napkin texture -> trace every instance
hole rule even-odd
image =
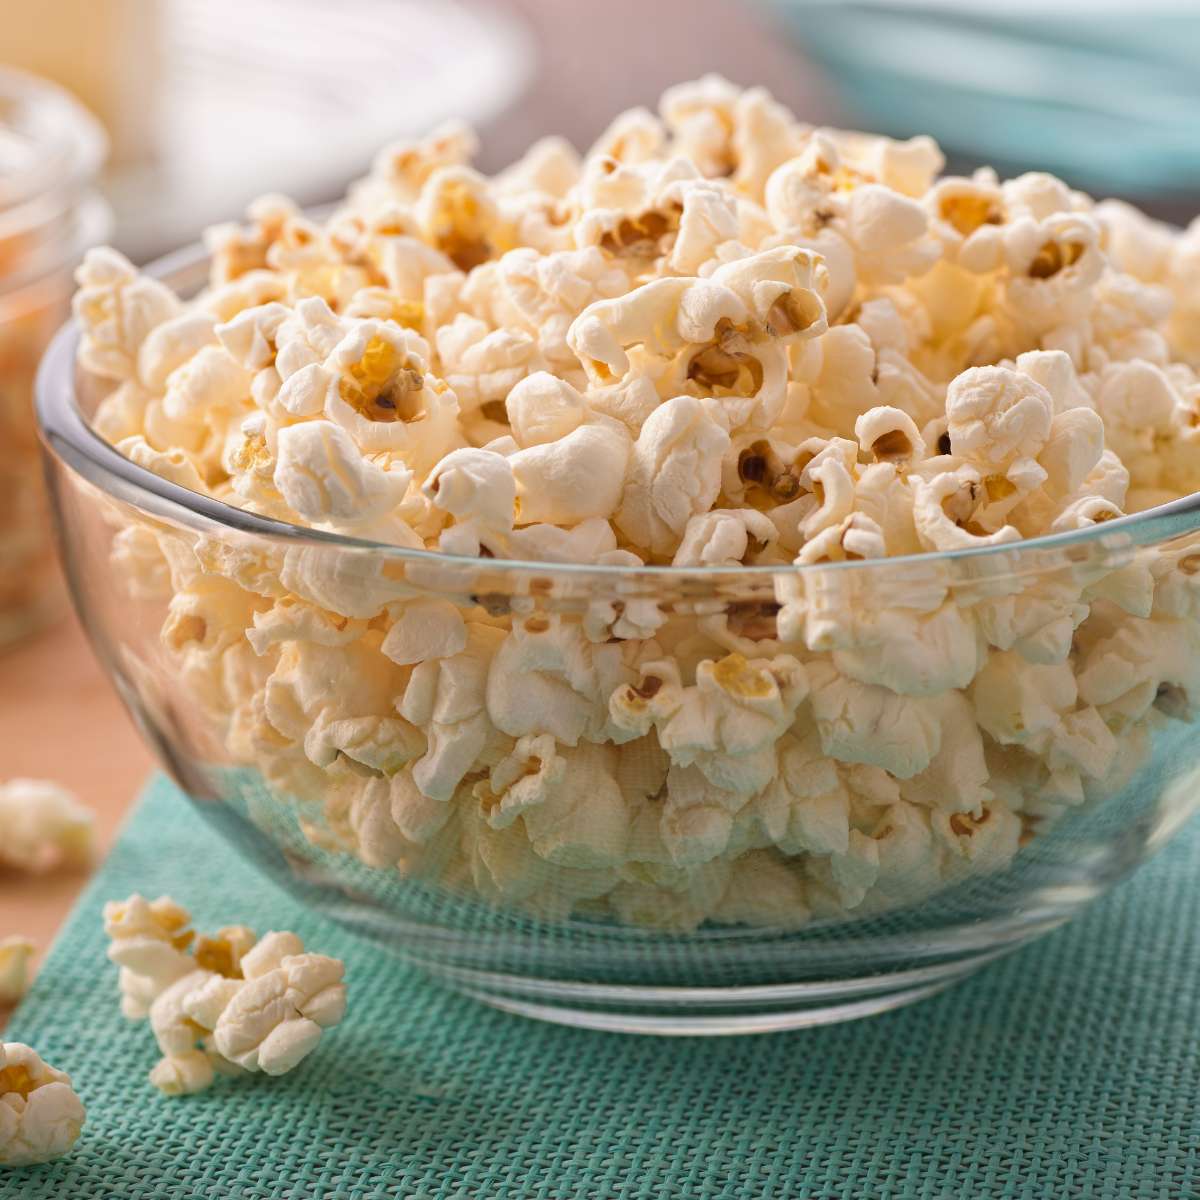
[[[149,785],[112,854],[90,884],[4,1037],[27,1042],[71,1076],[89,1111],[77,1150],[56,1165],[0,1173],[0,1200],[560,1200],[764,1200],[1002,1200],[1197,1200],[1200,1196],[1200,823],[1194,822],[1155,860],[1073,923],[931,1000],[886,1016],[830,1028],[740,1039],[650,1039],[553,1027],[496,1012],[440,987],[400,961],[307,911],[238,856],[167,780]],[[145,1078],[158,1054],[148,1027],[122,1019],[99,914],[104,901],[134,892],[171,895],[191,909],[200,929],[236,922],[300,932],[313,950],[345,958],[350,988],[349,1016],[295,1073],[280,1079],[222,1080],[208,1093],[182,1100],[160,1097]]]

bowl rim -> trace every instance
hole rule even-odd
[[[73,317],[55,333],[38,366],[34,403],[43,450],[105,493],[160,518],[210,534],[219,530],[291,544],[368,553],[399,562],[510,573],[562,574],[632,580],[748,582],[831,571],[882,572],[992,559],[1010,562],[1013,555],[1032,556],[1095,544],[1103,553],[1124,552],[1200,529],[1200,491],[1146,510],[1080,529],[993,545],[829,563],[720,566],[626,565],[478,557],[407,547],[304,526],[254,514],[229,503],[184,488],[129,460],[92,428],[77,405],[75,357],[81,334]],[[140,269],[189,296],[207,285],[208,252],[198,242],[157,259]]]

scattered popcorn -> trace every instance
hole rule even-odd
[[[24,1044],[0,1042],[0,1167],[18,1168],[53,1161],[69,1152],[78,1138],[85,1120],[85,1109],[66,1074],[46,1064],[34,1050]]]
[[[32,779],[14,779],[0,786],[0,867],[39,873],[54,868],[81,869],[91,865],[95,852],[93,815],[71,792],[52,782]]]
[[[190,914],[165,895],[150,903],[137,894],[124,901],[106,903],[103,913],[105,931],[110,939],[108,958],[120,967],[119,984],[124,1015],[131,1020],[143,1019],[158,996],[179,978],[192,969],[193,960],[189,950],[194,940]]]
[[[324,1030],[340,1023],[345,1011],[344,965],[338,960],[306,952],[302,941],[292,932],[271,932],[259,939],[247,926],[223,927],[211,936],[193,934],[189,913],[166,896],[151,903],[136,895],[125,901],[107,903],[103,917],[110,939],[109,958],[121,966],[122,1009],[128,1018],[147,1019],[163,1056],[150,1073],[150,1082],[166,1095],[188,1095],[208,1089],[218,1076],[258,1072],[279,1076],[293,1069],[315,1048]]]
[[[0,1008],[14,1005],[19,1002],[24,995],[27,988],[28,974],[28,963],[36,948],[34,943],[25,937],[12,935],[0,939]]]
[[[1134,777],[1157,730],[1200,709],[1200,537],[1184,533],[1145,547],[1114,521],[1200,488],[1200,226],[1175,232],[1114,201],[1095,202],[1047,175],[942,177],[943,156],[930,138],[892,139],[802,125],[766,94],[709,76],[617,118],[585,156],[550,138],[490,180],[470,166],[476,139],[458,124],[389,148],[322,225],[279,196],[252,205],[248,224],[212,230],[210,288],[185,304],[109,250],[94,251],[79,270],[80,367],[111,384],[94,426],[140,468],[263,517],[398,548],[397,554],[340,547],[326,538],[219,538],[123,517],[111,551],[138,602],[164,598],[163,679],[194,703],[233,763],[265,781],[251,818],[363,865],[558,920],[576,913],[678,931],[711,920],[779,927],[908,905],[969,874],[1000,870],[1049,823]],[[199,940],[177,905],[135,897],[105,912],[127,1015],[149,1018],[164,1055],[151,1078],[173,1095],[203,1090],[217,1073],[289,1070],[342,1015],[341,965],[284,936],[229,929]]]

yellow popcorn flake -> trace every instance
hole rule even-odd
[[[235,979],[242,978],[241,959],[256,943],[255,933],[247,927],[234,926],[220,928],[215,935],[200,936],[196,940],[193,952],[197,967],[214,972],[226,978]]]
[[[768,333],[773,337],[785,337],[809,329],[825,315],[823,307],[818,297],[810,293],[794,290],[785,293],[769,309],[765,322]]]
[[[179,950],[183,950],[192,943],[194,935],[191,925],[191,917],[187,910],[181,907],[168,897],[160,897],[148,905],[150,920],[162,934],[163,939]],[[110,911],[106,913],[106,923],[116,936],[120,936],[120,927],[128,921],[131,907],[129,902],[122,902],[112,906]]]
[[[395,347],[381,337],[372,337],[368,343],[360,359],[351,365],[339,384],[339,394],[342,400],[367,420],[383,423],[402,421],[409,423],[420,420],[424,413],[416,398],[424,388],[424,376],[400,356]]]
[[[965,238],[985,224],[1001,224],[1002,216],[988,197],[974,193],[959,193],[944,197],[939,204],[939,215]]]
[[[0,1096],[15,1094],[25,1099],[36,1089],[52,1081],[51,1079],[36,1080],[25,1065],[21,1063],[16,1063],[0,1068]]]
[[[480,205],[470,188],[460,181],[451,181],[444,185],[440,194],[441,206],[431,233],[434,244],[450,258],[460,270],[469,271],[492,257],[494,248],[483,232]]]
[[[252,433],[244,437],[242,442],[231,458],[231,464],[237,472],[245,473],[271,465],[271,455],[265,436],[261,433]]]
[[[767,672],[751,666],[744,656],[738,653],[732,653],[716,663],[713,668],[713,677],[723,690],[733,696],[744,699],[764,699],[772,694],[775,686]]]
[[[392,304],[389,319],[406,328],[419,330],[425,319],[425,306],[420,302],[396,298]]]
[[[992,474],[985,477],[983,482],[989,501],[994,502],[1005,499],[1016,493],[1017,487],[1004,475]]]
[[[622,218],[615,227],[601,237],[599,244],[602,249],[616,257],[643,258],[653,258],[664,250],[663,239],[677,231],[682,206],[675,205],[667,210],[650,210],[636,216]]]

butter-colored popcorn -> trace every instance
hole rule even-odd
[[[0,1041],[0,1167],[19,1168],[54,1161],[69,1152],[79,1137],[85,1120],[84,1106],[72,1088],[69,1076],[45,1063],[35,1051],[22,1043]]]
[[[672,561],[675,566],[725,566],[748,565],[754,555],[760,553],[778,539],[778,532],[774,524],[767,516],[753,509],[715,510],[694,516],[688,521],[680,544]]]
[[[71,792],[49,781],[29,779],[14,779],[0,785],[0,867],[38,873],[53,868],[81,869],[91,865],[95,855],[94,817]]]
[[[324,365],[329,377],[325,403],[326,416],[344,427],[364,451],[390,450],[402,454],[411,465],[430,465],[451,447],[458,404],[453,392],[427,372],[424,340],[390,322],[367,319],[356,325],[331,352]]]
[[[621,646],[613,644],[597,645],[588,640],[582,629],[558,616],[534,615],[516,624],[499,645],[487,671],[486,699],[487,713],[496,728],[513,737],[548,732],[568,746],[576,746],[581,739],[604,740],[608,721],[608,700],[615,688],[628,677]]]
[[[109,957],[122,964],[122,985],[135,969],[142,986],[137,1007],[129,1006],[130,992],[125,994],[125,1014],[135,1019],[147,1018],[162,1057],[150,1073],[150,1082],[165,1095],[190,1095],[210,1088],[217,1075],[236,1075],[257,1070],[279,1075],[293,1068],[315,1045],[321,1030],[339,1022],[346,1008],[341,962],[305,952],[302,941],[293,933],[270,933],[259,940],[247,926],[229,926],[207,936],[194,936],[187,912],[164,896],[150,905],[136,895],[127,901],[105,905],[105,920],[112,940]]]
[[[121,968],[119,979],[122,1012],[128,1019],[139,1020],[148,1015],[151,1006],[161,993],[194,968],[194,960],[188,951],[194,939],[190,913],[165,895],[151,902],[136,894],[124,901],[106,903],[104,910],[105,932],[109,938],[108,957]]]
[[[215,1070],[211,1055],[199,1044],[211,1036],[214,1021],[245,984],[241,978],[230,978],[210,970],[196,968],[180,978],[156,998],[148,1013],[150,1027],[163,1057],[148,1076],[154,1086],[167,1095],[186,1095],[205,1090],[215,1081]]]
[[[822,746],[826,754],[842,762],[867,764],[882,767],[898,779],[909,779],[926,769],[941,746],[942,731],[934,703],[925,699],[901,696],[881,686],[859,683],[840,674],[830,664],[810,668],[812,708]]]
[[[701,662],[696,669],[696,686],[683,690],[680,706],[659,730],[660,743],[676,765],[696,765],[711,784],[749,795],[764,788],[774,770],[774,745],[791,724],[798,706],[808,693],[808,681],[803,667],[794,657],[783,655],[771,660],[748,660],[735,652],[719,660]]]
[[[292,1070],[315,1048],[325,1030],[341,1022],[347,1004],[343,965],[339,960],[303,951],[302,945],[275,946],[270,939],[281,941],[289,935],[267,935],[243,962],[246,980],[221,1010],[213,1030],[213,1046],[222,1057],[244,1070],[278,1076]]]
[[[24,995],[28,984],[28,963],[36,949],[35,942],[16,934],[0,938],[0,1007],[15,1005]]]
[[[141,602],[166,604],[161,648],[173,682],[209,721],[233,765],[259,770],[265,786],[251,817],[370,867],[556,920],[579,914],[681,931],[711,920],[776,927],[883,912],[1006,864],[1045,825],[1134,781],[1156,732],[1195,714],[1200,693],[1200,558],[1187,537],[1143,547],[1121,519],[1195,492],[1200,464],[1200,224],[1179,232],[1044,175],[946,177],[936,144],[804,125],[766,94],[710,75],[616,118],[584,156],[552,137],[492,178],[471,167],[475,136],[458,124],[386,149],[326,221],[274,196],[252,205],[246,225],[215,230],[210,287],[187,304],[103,250],[80,268],[81,366],[106,382],[93,424],[139,468],[263,517],[376,545],[350,549],[300,537],[279,546],[158,527],[114,529],[112,556]],[[138,1013],[190,971],[202,975],[163,1006],[164,1055],[154,1078],[164,1090],[188,1093],[234,1067],[214,1042],[215,999],[234,975],[162,940],[166,974],[123,975],[127,1006]],[[301,1019],[266,1056],[285,1063],[316,1035]],[[238,1053],[252,1065],[270,1029],[254,1020]]]

